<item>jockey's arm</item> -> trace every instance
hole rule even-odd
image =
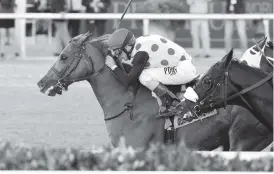
[[[119,68],[118,67],[113,70],[114,74],[122,81],[124,85],[129,86],[130,86],[135,83],[138,79],[144,68],[149,58],[149,57],[148,53],[143,51],[138,51],[140,52],[136,53],[133,59],[132,63],[132,67],[129,73],[127,74],[125,73]]]

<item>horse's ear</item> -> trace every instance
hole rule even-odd
[[[85,32],[86,37],[89,38],[92,36],[93,36],[91,32],[89,30],[86,34]]]
[[[227,67],[230,63],[233,57],[233,49],[231,49],[229,53],[227,55],[224,61],[226,61],[224,63],[224,67]]]
[[[264,50],[264,48],[267,42],[267,37],[264,37],[258,41],[254,47],[253,45],[253,49],[257,52],[261,51],[259,50]],[[254,41],[256,42],[255,39]]]
[[[91,32],[89,31],[84,34],[81,34],[81,38],[79,40],[79,44],[81,44],[88,40],[93,36]]]

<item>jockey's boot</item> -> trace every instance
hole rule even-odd
[[[162,109],[159,116],[164,116],[166,117],[174,115],[174,114],[170,112],[170,108],[171,106],[175,107],[180,101],[166,86],[160,83],[159,84],[153,91],[160,99],[162,103],[162,106],[165,108],[163,112]]]

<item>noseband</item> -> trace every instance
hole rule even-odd
[[[194,112],[194,115],[200,114],[201,110],[206,108],[210,108],[211,110],[216,109],[213,107],[220,105],[220,104],[224,104],[224,108],[226,108],[227,104],[227,102],[238,97],[242,97],[241,98],[250,109],[252,109],[252,108],[248,103],[242,95],[257,88],[273,78],[273,74],[271,73],[266,76],[266,77],[254,84],[242,90],[237,92],[237,93],[230,96],[227,96],[228,87],[229,71],[228,71],[230,67],[231,63],[230,61],[230,63],[224,71],[222,77],[219,82],[215,85],[215,87],[208,88],[208,89],[212,89],[210,93],[204,98],[197,102],[197,104],[191,110],[191,112]],[[213,97],[213,94],[216,89],[219,89],[217,88],[221,88],[222,97]],[[206,88],[203,89],[207,90]]]
[[[93,78],[99,74],[104,68],[104,67],[99,70],[100,71],[94,72],[94,64],[91,58],[88,59],[91,64],[92,71],[91,74],[88,75],[84,77],[73,79],[71,80],[67,79],[74,70],[75,72],[75,70],[83,57],[84,52],[86,49],[84,42],[86,41],[88,37],[80,44],[80,45],[74,42],[70,41],[70,44],[72,44],[76,45],[79,49],[76,56],[65,69],[64,71],[58,72],[58,70],[52,66],[51,69],[59,78],[57,84],[53,87],[58,87],[66,91],[69,84],[76,82],[77,82],[90,79]]]

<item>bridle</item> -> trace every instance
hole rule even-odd
[[[79,49],[76,54],[77,54],[75,57],[69,64],[65,69],[60,72],[55,68],[54,69],[54,64],[51,68],[51,69],[59,78],[57,84],[53,86],[55,87],[53,88],[58,87],[65,91],[67,90],[68,85],[72,83],[90,79],[94,78],[96,76],[101,73],[105,66],[102,67],[99,71],[95,72],[94,68],[94,64],[91,58],[88,59],[91,64],[91,66],[92,72],[88,75],[87,76],[69,80],[70,79],[67,79],[74,70],[75,72],[75,70],[83,57],[84,54],[86,54],[85,52],[86,48],[84,43],[90,35],[90,33],[84,40],[81,44],[78,44],[72,41],[69,42],[69,44],[73,44],[77,46]]]
[[[274,66],[273,61],[274,63],[274,58],[271,58],[265,55],[264,51],[261,49],[257,42],[253,39],[253,41],[256,45],[256,46],[262,55],[273,68]]]
[[[209,108],[207,109],[213,110],[215,106],[217,106],[223,104],[225,109],[227,105],[227,102],[234,99],[238,97],[242,97],[241,98],[248,107],[252,110],[252,107],[251,107],[243,96],[243,94],[247,93],[259,87],[260,86],[273,78],[273,74],[271,73],[266,76],[266,77],[254,84],[242,90],[237,92],[237,93],[230,96],[227,96],[228,87],[229,73],[229,69],[231,65],[231,61],[224,71],[220,79],[217,84],[213,86],[211,78],[207,76],[202,79],[203,80],[207,78],[207,80],[211,80],[210,85],[207,87],[204,86],[204,81],[201,82],[203,86],[204,90],[208,91],[209,93],[207,96],[202,99],[198,100],[196,104],[194,105],[193,109],[190,109],[190,112],[195,115],[200,115],[203,110]],[[220,97],[212,97],[215,90],[219,89],[220,88],[222,95],[221,100]],[[229,84],[232,85],[234,84]]]
[[[88,75],[84,77],[79,78],[70,80],[67,79],[72,72],[76,69],[80,61],[83,57],[84,54],[86,54],[85,52],[86,46],[85,48],[84,42],[87,40],[88,36],[87,37],[80,45],[72,41],[70,41],[70,44],[72,44],[76,45],[79,49],[77,53],[77,55],[70,63],[62,72],[58,72],[54,66],[51,67],[51,69],[59,78],[57,84],[53,87],[61,88],[61,89],[66,91],[67,90],[67,86],[72,83],[84,80],[88,80],[92,81],[95,77],[103,72],[107,67],[104,63],[104,66],[97,71],[95,73],[94,64],[91,58],[87,59],[90,61],[91,65],[92,72]],[[104,119],[106,121],[111,120],[117,117],[118,117],[127,111],[130,111],[130,119],[134,118],[133,117],[133,109],[132,111],[133,105],[132,103],[135,98],[136,92],[137,91],[130,91],[133,89],[129,88],[131,90],[129,90],[131,98],[130,102],[126,103],[124,106],[124,110],[120,113],[112,117]]]

